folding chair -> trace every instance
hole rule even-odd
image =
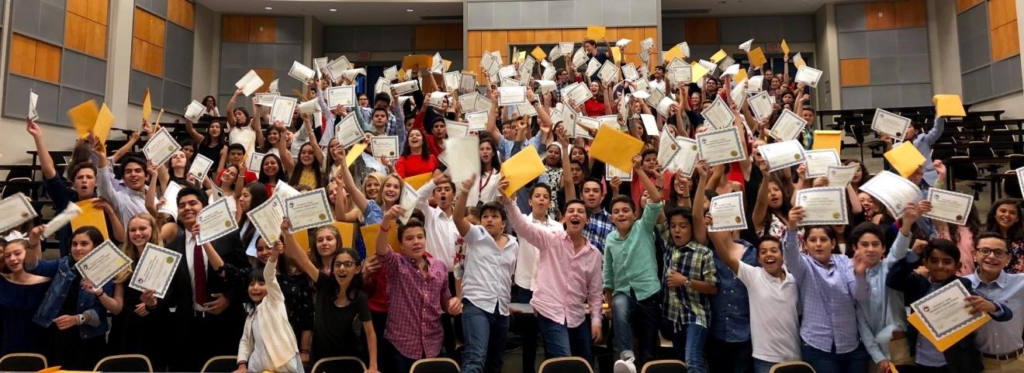
[[[122,372],[126,373],[141,372],[153,372],[152,364],[146,356],[139,354],[126,354],[120,355],[109,356],[99,361],[93,370],[99,372]]]
[[[797,361],[799,362],[785,362],[776,364],[771,368],[770,373],[817,373],[807,362]]]
[[[40,354],[34,353],[10,353],[0,358],[0,371],[26,371],[33,372],[42,370],[48,367],[48,363],[46,357]]]
[[[410,369],[410,373],[460,373],[460,367],[454,360],[447,358],[427,358],[425,359],[421,359],[415,362]]]
[[[540,366],[538,373],[594,373],[592,368],[587,361],[579,357],[559,357],[545,360]]]
[[[314,365],[310,373],[314,373],[318,372],[325,373],[362,372],[363,372],[367,369],[365,365],[360,359],[353,357],[332,357],[318,360]]]
[[[687,367],[684,362],[677,360],[656,360],[645,363],[640,373],[682,373],[687,371]]]
[[[237,356],[231,355],[224,355],[220,356],[216,356],[209,359],[204,365],[200,373],[211,373],[215,372],[220,373],[230,373],[235,371],[238,367],[237,360]]]

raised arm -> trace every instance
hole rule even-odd
[[[230,116],[233,111],[237,97],[244,92],[243,91],[242,89],[237,89],[232,96],[228,103],[227,110]],[[252,114],[255,115],[255,113]]]
[[[286,256],[292,264],[297,267],[299,271],[305,273],[314,283],[318,281],[320,274],[319,269],[314,265],[305,252],[299,245],[295,238],[290,232],[290,220],[286,216],[282,223],[281,232],[282,230],[282,238],[284,242],[284,251]]]
[[[117,162],[131,151],[136,143],[140,138],[141,134],[140,131],[133,131],[131,135],[128,139],[126,143],[113,154],[111,158],[112,158],[114,162]],[[198,147],[199,142],[196,142],[196,147]]]
[[[356,208],[357,208],[361,211],[366,211],[369,202],[368,201],[362,191],[359,189],[354,181],[350,171],[346,165],[342,164],[339,168],[338,174],[342,179],[345,190],[349,195]],[[346,157],[348,151],[343,149],[342,152],[342,157]]]
[[[768,167],[767,162],[762,162],[759,167],[763,176],[762,181],[759,187],[755,205],[752,214],[752,221],[755,232],[762,231],[767,223],[768,205],[770,186],[769,168]]]
[[[476,177],[473,177],[462,182],[462,187],[455,202],[453,220],[460,235],[464,237],[469,233],[471,226],[470,222],[466,219],[467,209],[466,205],[468,198],[469,190],[473,187]]]
[[[27,131],[33,138],[38,156],[44,179],[48,180],[57,176],[57,172],[52,157],[48,151],[43,140],[41,127],[31,119],[26,119]]]
[[[806,266],[801,257],[800,246],[798,239],[798,225],[803,220],[806,214],[802,206],[796,206],[790,209],[788,224],[788,229],[785,236],[785,241],[783,245],[784,262],[788,270],[798,279],[802,279],[806,271]]]
[[[707,185],[708,173],[706,161],[700,160],[694,169],[700,174],[700,179],[698,183],[696,196],[693,197],[693,206],[692,210],[694,239],[699,243],[704,244],[708,242],[708,230],[703,207],[706,199],[706,194],[703,192]]]
[[[195,129],[192,121],[186,118],[185,119],[185,128],[189,135],[197,146],[202,142],[205,136],[200,133]]]
[[[642,157],[638,154],[633,157],[634,170],[637,170],[636,174],[637,174],[649,195],[648,203],[659,203],[662,199],[661,191],[647,175],[642,169]]]
[[[256,145],[258,149],[264,147],[265,138],[264,137],[261,124],[262,116],[257,105],[258,100],[253,96],[252,103],[251,127],[255,133],[256,137]]]

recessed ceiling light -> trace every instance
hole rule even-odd
[[[272,10],[273,8],[269,6],[267,6],[263,9],[268,10]]]
[[[330,8],[329,11],[331,12],[335,12],[338,10],[335,8]]]
[[[407,12],[414,12],[414,9],[409,8],[408,10],[407,8]]]

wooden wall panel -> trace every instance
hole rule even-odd
[[[254,16],[249,18],[249,42],[260,43],[272,43],[276,41],[276,17],[270,17]]]
[[[508,33],[508,44],[530,44],[535,42],[535,30],[509,30]]]
[[[507,31],[501,30],[499,31],[483,31],[481,40],[482,42],[481,46],[484,52],[496,51],[500,51],[503,58],[508,58],[508,44]],[[503,61],[503,63],[507,63],[507,61]]]
[[[894,3],[895,24],[895,28],[926,27],[926,5],[924,0],[902,0]]]
[[[957,0],[957,13],[961,13],[982,2],[984,0]]]
[[[107,31],[107,26],[94,22],[88,22],[88,34],[86,48],[85,52],[93,56],[103,59],[106,57]]]
[[[659,41],[656,27],[645,27],[644,30],[644,39],[649,37],[653,39],[655,47],[650,51],[651,55],[649,69],[652,70],[654,66],[660,65],[661,60],[660,55],[661,44]]]
[[[718,33],[717,19],[713,18],[693,18],[684,20],[684,27],[686,38],[689,44],[693,45],[714,44],[718,44],[717,31]]]
[[[535,30],[535,40],[538,44],[543,43],[557,43],[562,41],[562,30],[555,29],[553,30]]]
[[[51,82],[59,82],[60,76],[61,57],[62,53],[60,47],[40,41],[36,43],[35,70],[34,77]]]
[[[860,59],[849,59],[841,60],[840,70],[842,87],[861,86],[866,86],[871,84],[870,73],[870,61],[866,58],[862,58]]]
[[[132,68],[137,70],[144,71],[148,71],[147,60],[149,49],[152,45],[139,38],[135,37],[133,40]]]
[[[269,86],[272,81],[276,78],[274,70],[270,68],[257,68],[253,69],[265,84],[257,90],[257,92],[265,92],[269,91]]]
[[[630,28],[620,28],[616,29],[616,40],[608,39],[612,44],[619,39],[630,39],[631,43],[625,48],[629,51],[634,52],[640,51],[640,43],[644,38],[644,28],[638,27],[634,27]]]
[[[65,14],[65,27],[64,46],[79,52],[86,52],[88,48],[89,28],[90,21],[83,17],[70,11]]]
[[[896,27],[895,14],[895,7],[893,2],[875,2],[864,4],[866,14],[865,14],[867,29],[870,30],[877,30],[892,29]]]
[[[482,45],[482,31],[468,31],[467,34],[468,41],[467,42],[467,57],[471,58],[476,57],[481,57],[483,52]],[[474,65],[470,65],[471,67]]]
[[[165,43],[165,33],[166,29],[165,20],[159,17],[150,14],[150,33],[148,41],[153,44],[159,47],[164,47]]]
[[[465,70],[475,72],[479,75],[476,76],[481,76],[479,64],[480,66],[481,57],[467,57],[467,65]]]
[[[66,0],[66,12],[76,14],[84,17],[88,16],[89,0]]]
[[[221,38],[223,42],[249,42],[249,16],[233,15],[224,15],[222,18],[222,33]]]
[[[421,25],[415,27],[415,31],[414,42],[416,50],[425,51],[435,51],[443,49],[444,43],[444,38],[443,31],[438,25]]]
[[[10,71],[22,75],[30,77],[34,75],[37,41],[31,38],[17,34],[12,34],[10,49]]]
[[[990,29],[995,29],[1017,19],[1016,7],[1014,0],[989,0],[989,23]]]
[[[180,26],[189,30],[194,30],[194,5],[190,2],[186,0],[168,0],[168,12],[167,19],[172,22]]]
[[[573,42],[581,45],[586,35],[586,29],[562,29],[561,36],[562,42]]]
[[[88,0],[86,17],[90,20],[105,26],[108,26],[108,20],[109,4],[108,0]]]
[[[992,61],[997,61],[1020,54],[1020,43],[1018,31],[1018,21],[1014,20],[991,31]]]
[[[612,28],[608,27],[610,28],[606,28],[606,32],[605,37],[606,40],[613,45],[620,38],[618,35],[618,30],[620,30],[616,28]],[[600,45],[600,41],[598,40],[598,41]]]
[[[157,76],[163,76],[164,68],[164,59],[165,53],[163,48],[155,46],[149,48],[146,58],[146,63],[150,73]]]
[[[442,30],[444,37],[444,45],[443,49],[448,50],[461,50],[464,48],[463,43],[463,31],[462,24],[451,24],[447,25],[442,25]]]

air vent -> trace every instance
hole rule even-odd
[[[463,15],[444,15],[442,16],[421,16],[420,19],[424,21],[463,21]]]

